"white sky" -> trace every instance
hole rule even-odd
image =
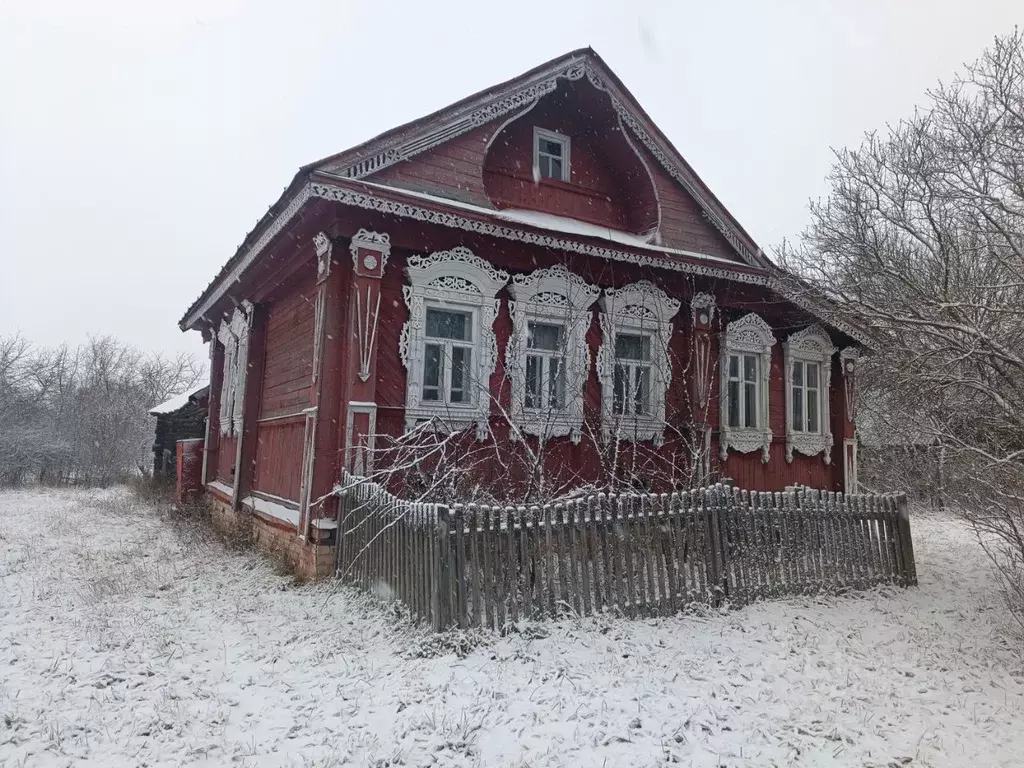
[[[925,92],[1024,18],[1021,0],[923,0],[664,2],[641,0],[502,3],[500,13],[483,1],[290,2],[219,0],[0,0],[0,335],[19,330],[38,343],[77,342],[90,333],[110,333],[147,349],[203,351],[197,333],[180,334],[175,323],[301,166],[579,47],[594,46],[700,175],[766,251],[803,229],[808,199],[823,194],[833,147],[856,145],[863,133],[908,114]]]

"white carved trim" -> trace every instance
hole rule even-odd
[[[375,257],[368,255],[364,257],[366,264],[360,265],[358,261],[359,249],[367,249],[379,252],[380,256],[380,271],[382,275],[391,252],[390,234],[369,231],[361,228],[353,237],[350,244],[350,250],[353,260],[353,264],[356,269],[364,268],[368,271],[375,271],[378,265]],[[367,260],[374,259],[372,263]]]
[[[485,145],[483,155],[486,159],[494,142],[502,133],[507,127],[532,111],[538,104],[540,100],[535,100],[518,112],[515,112],[506,119],[492,132]]]
[[[643,237],[649,243],[653,242],[660,235],[662,218],[662,206],[660,193],[654,175],[646,158],[630,137],[630,133],[626,129],[621,117],[617,114],[617,121],[621,135],[636,157],[646,172],[649,184],[656,203],[656,222],[654,228]]]
[[[769,387],[772,349],[776,342],[772,329],[761,317],[753,312],[727,325],[722,346],[720,365],[720,452],[722,460],[726,460],[730,448],[742,453],[748,453],[760,449],[763,463],[768,463],[773,434],[770,428]],[[728,424],[728,354],[757,354],[759,359],[758,397],[759,401],[758,428],[731,428]]]
[[[360,352],[360,364],[358,375],[361,381],[365,382],[370,378],[373,355],[377,332],[381,295],[379,288],[372,284],[367,284],[363,301],[360,291],[356,290],[356,308],[357,328]],[[375,302],[372,296],[376,293]]]
[[[592,317],[590,308],[600,295],[600,288],[589,284],[562,265],[514,276],[510,289],[513,300],[510,304],[513,329],[507,352],[507,364],[512,385],[512,420],[523,432],[543,437],[569,436],[575,445],[581,441],[584,412],[584,391],[590,368],[590,353],[586,340]],[[566,370],[564,411],[526,409],[525,401],[528,324],[530,320],[551,321],[566,327],[564,365]]]
[[[306,540],[312,489],[313,473],[315,462],[315,444],[318,416],[318,408],[314,406],[303,411],[305,417],[304,422],[303,451],[301,470],[300,491],[298,514],[298,535],[300,539]]]
[[[830,464],[833,441],[829,408],[831,373],[831,357],[836,351],[826,331],[820,325],[813,325],[789,336],[783,344],[785,373],[786,455],[787,462],[792,462],[794,449],[810,457],[822,452],[825,464]],[[819,428],[819,433],[795,432],[792,427],[792,414],[793,362],[798,361],[818,363],[820,367],[819,396]]]
[[[221,324],[216,337],[223,349],[221,381],[218,418],[219,431],[222,436],[230,436],[232,429],[232,421],[231,417],[233,406],[232,400],[234,395],[235,361],[237,350],[237,338],[231,333],[229,320],[224,319]]]
[[[602,390],[602,430],[609,440],[613,435],[625,440],[652,440],[657,447],[663,445],[666,413],[666,394],[670,385],[672,373],[668,349],[672,331],[672,319],[679,311],[681,303],[648,281],[641,281],[616,289],[606,289],[601,299],[600,321],[602,330],[602,343],[597,354],[597,368]],[[613,387],[615,338],[619,331],[645,332],[652,335],[651,363],[652,369],[650,415],[617,415],[613,413],[614,392]]]
[[[711,389],[711,366],[709,330],[717,308],[715,296],[708,293],[696,293],[690,301],[693,344],[692,350],[695,391],[698,407],[702,410],[707,410]]]
[[[237,347],[237,358],[235,364],[235,391],[233,399],[233,429],[236,436],[241,436],[244,424],[244,406],[248,366],[251,329],[254,306],[246,299],[236,310],[232,323],[232,331],[238,340]]]
[[[347,410],[345,434],[346,457],[345,466],[349,471],[358,476],[365,476],[373,472],[376,430],[377,404],[373,402],[349,401]],[[354,418],[356,414],[367,414],[368,424],[367,445],[356,445],[354,441]]]
[[[219,411],[219,425],[220,433],[225,436],[238,436],[242,433],[245,385],[247,375],[249,343],[253,305],[247,300],[236,308],[230,320],[224,319],[216,336],[224,348],[224,353]]]
[[[314,325],[312,379],[315,384],[319,380],[320,373],[322,350],[325,327],[326,301],[326,285],[319,285],[317,289],[315,300]]]
[[[858,448],[856,438],[846,438],[843,442],[844,474],[844,487],[843,489],[845,493],[855,493],[859,492],[858,471]]]
[[[856,379],[856,371],[860,354],[859,350],[855,347],[846,347],[840,353],[841,366],[844,379],[845,409],[847,420],[852,423],[856,422],[857,404]]]
[[[477,256],[463,245],[447,251],[436,252],[428,256],[414,255],[409,257],[406,269],[410,284],[402,289],[410,317],[403,328],[399,343],[401,356],[407,370],[406,427],[410,431],[421,421],[430,419],[446,432],[475,422],[478,440],[487,437],[490,408],[489,382],[498,358],[497,340],[493,327],[501,302],[495,298],[509,280],[508,273],[495,267]],[[472,313],[474,328],[473,376],[469,384],[472,394],[472,403],[466,404],[421,403],[425,338],[426,305],[465,310]]]
[[[208,474],[209,468],[209,451],[211,444],[211,415],[209,412],[209,403],[212,401],[213,393],[212,385],[208,391],[207,410],[204,428],[204,440],[203,457],[201,473],[201,482],[205,486],[209,480]],[[210,342],[208,355],[212,381],[213,362],[217,340],[214,337]]]
[[[329,273],[330,262],[332,250],[332,242],[325,232],[320,231],[314,238],[314,246],[317,258],[317,275],[318,279],[325,278]]]

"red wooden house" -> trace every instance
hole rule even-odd
[[[212,374],[204,485],[223,511],[246,509],[310,570],[330,541],[331,491],[344,469],[364,474],[382,461],[381,447],[408,435],[457,435],[462,444],[501,445],[506,454],[540,455],[544,473],[565,483],[681,485],[729,476],[741,487],[773,491],[796,483],[841,491],[856,483],[853,403],[847,395],[859,342],[856,329],[828,324],[787,288],[779,273],[592,49],[579,50],[337,155],[304,167],[184,316],[180,327],[199,330],[210,343]],[[498,459],[482,476],[497,485],[522,483],[524,470]]]

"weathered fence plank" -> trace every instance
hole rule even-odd
[[[502,507],[473,504],[448,506],[404,501],[368,481],[348,476],[338,490],[337,577],[385,598],[402,602],[416,620],[426,621],[434,628],[481,626],[499,630],[522,619],[553,617],[567,611],[584,616],[610,610],[629,616],[668,615],[697,603],[728,601],[738,606],[774,596],[863,587],[883,583],[914,585],[917,580],[906,495],[845,495],[798,487],[782,493],[758,493],[720,486],[663,494],[601,494],[540,507]]]

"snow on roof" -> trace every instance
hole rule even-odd
[[[151,409],[148,413],[151,415],[160,415],[174,412],[184,407],[192,396],[207,388],[208,384],[203,383],[186,392],[176,395]]]
[[[427,201],[532,227],[558,233],[600,239],[633,248],[654,251],[660,254],[676,255],[723,263],[732,266],[749,267],[749,265],[730,259],[699,252],[666,247],[653,244],[634,234],[559,215],[529,210],[513,209],[492,209],[440,196],[360,179],[360,184]]]

